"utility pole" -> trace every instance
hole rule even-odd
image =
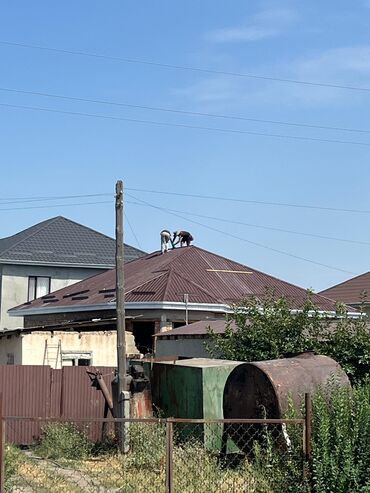
[[[123,212],[124,208],[123,201],[123,182],[119,179],[116,184],[115,208],[116,212],[116,307],[117,329],[117,358],[118,370],[117,407],[116,418],[129,418],[130,396],[127,387],[126,339],[125,334],[125,304],[124,277],[124,241]],[[129,448],[128,435],[128,423],[120,423],[117,428],[118,430],[118,441],[121,452],[127,452]]]

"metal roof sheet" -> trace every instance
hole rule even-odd
[[[370,271],[363,274],[321,291],[321,295],[329,297],[338,301],[346,303],[350,305],[353,304],[361,304],[362,301],[369,303],[370,301],[369,297],[370,293]]]
[[[244,298],[251,295],[262,296],[268,288],[273,290],[277,297],[285,297],[290,300],[293,308],[298,309],[302,307],[306,297],[306,290],[294,285],[197,247],[192,246],[173,249],[164,254],[155,252],[125,264],[125,302],[184,302],[184,294],[188,294],[188,303],[231,304],[239,302]],[[56,291],[52,294],[15,308],[23,309],[47,307],[50,314],[54,308],[79,306],[88,309],[96,305],[115,308],[115,271],[111,270],[84,280],[69,287]],[[313,293],[312,300],[321,311],[335,311],[335,301]]]

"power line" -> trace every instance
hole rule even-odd
[[[133,235],[140,250],[141,249],[142,251],[142,248],[137,236],[135,233],[135,232],[127,215],[125,211],[124,213],[124,216],[129,227],[131,232]]]
[[[240,134],[251,135],[265,137],[269,137],[281,139],[289,139],[297,141],[319,142],[364,146],[369,147],[370,143],[365,142],[338,140],[340,139],[328,139],[280,134],[251,131],[236,129],[228,129],[216,127],[210,127],[177,123],[164,122],[149,120],[138,119],[97,114],[60,110],[50,108],[29,106],[10,104],[0,103],[0,106],[15,109],[21,109],[67,115],[72,116],[80,116],[94,118],[117,121],[122,121],[162,127],[166,127],[185,128],[195,130],[202,130],[221,133]]]
[[[200,226],[210,230],[224,235],[259,247],[277,253],[313,264],[330,269],[346,273],[353,275],[356,275],[356,273],[340,268],[329,265],[322,263],[284,251],[259,243],[238,236],[218,229],[188,218],[173,212],[165,208],[153,205],[134,196],[126,192],[126,195],[148,206],[165,212],[180,218],[184,220]]]
[[[82,206],[86,205],[107,204],[112,204],[112,201],[99,201],[97,202],[91,202],[63,204],[52,204],[36,206],[21,207],[5,208],[0,208],[0,211],[9,211],[22,210],[39,209],[52,208],[61,207]]]
[[[161,191],[157,190],[146,189],[127,187],[126,190],[137,192],[151,193],[156,194],[176,196],[204,199],[209,200],[215,200],[231,202],[242,203],[266,205],[285,207],[300,208],[338,212],[340,212],[370,214],[370,210],[339,208],[318,206],[302,204],[285,203],[277,202],[260,201],[227,197],[206,195],[196,194],[189,194],[178,192]]]
[[[327,211],[353,213],[370,214],[370,210],[354,209],[339,208],[302,204],[274,202],[252,200],[229,197],[194,194],[189,194],[178,192],[174,192],[158,190],[126,187],[126,190],[138,192],[149,193],[164,195],[177,196],[213,200],[226,201],[240,203],[248,203],[283,207],[302,208]],[[100,197],[107,196],[113,196],[112,193],[101,193],[97,194],[84,194],[76,195],[54,196],[42,196],[20,197],[14,197],[0,198],[0,205],[16,203],[26,203],[36,201],[58,200],[76,198]]]
[[[101,193],[97,194],[85,194],[79,195],[59,196],[37,197],[10,198],[0,198],[0,205],[8,204],[12,204],[44,201],[53,200],[71,199],[78,198],[89,198],[93,197],[114,196],[110,193]]]
[[[310,233],[279,228],[249,223],[223,218],[195,213],[191,213],[187,211],[183,211],[174,209],[166,209],[169,211],[186,215],[208,219],[230,224],[234,224],[244,226],[261,229],[272,231],[280,232],[302,236],[341,242],[363,245],[369,246],[370,242],[353,240]],[[142,204],[129,201],[125,202],[134,205],[144,206],[146,204]]]
[[[362,245],[370,245],[369,242],[333,237],[311,233],[302,232],[280,228],[272,227],[264,225],[260,225],[232,220],[213,216],[199,214],[173,209],[166,209],[171,212],[179,213],[202,218],[214,220],[221,222],[268,230],[303,236],[316,238]],[[103,204],[112,203],[109,201],[100,201],[98,202],[93,202],[66,204],[58,204],[26,207],[4,208],[0,208],[0,211],[7,211],[22,210],[43,208],[88,205]],[[126,214],[126,219],[130,229],[140,249],[141,248],[140,243],[129,219]],[[146,204],[129,201],[126,201],[127,204],[138,205],[142,206]],[[29,202],[27,199],[26,201],[10,202],[2,202],[1,205],[11,203],[18,203]],[[112,195],[110,194],[92,194],[92,196],[96,195],[101,196]],[[86,195],[75,196],[68,196],[71,197],[86,197]],[[32,200],[45,200],[45,198],[43,199],[38,198]],[[53,197],[49,197],[48,200],[53,200]],[[62,197],[54,197],[57,198],[64,198]]]
[[[32,91],[0,87],[0,91],[19,94],[23,94],[39,96],[70,101],[83,102],[113,106],[154,111],[193,116],[197,116],[250,122],[259,123],[263,123],[286,126],[328,130],[370,134],[370,130],[336,126],[332,126],[295,122],[290,122],[279,120],[262,119],[235,115],[229,115],[176,109],[167,107],[163,107],[126,103],[108,100],[96,99],[68,96],[52,93],[37,91]]]
[[[301,85],[323,87],[346,90],[366,92],[370,92],[370,88],[366,87],[348,85],[336,83],[326,83],[311,81],[261,75],[231,71],[220,70],[191,66],[172,64],[153,61],[136,58],[130,58],[107,55],[77,50],[72,50],[43,46],[32,44],[12,42],[4,40],[0,40],[0,44],[4,45],[45,51],[64,54],[81,56],[133,64],[138,64],[160,68],[211,74],[253,79]]]

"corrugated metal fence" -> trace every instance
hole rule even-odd
[[[100,370],[109,389],[114,373],[115,367],[66,367],[56,370],[46,366],[10,366],[0,365],[0,392],[2,396],[2,414],[5,418],[9,416],[52,418],[70,420],[82,418],[104,418],[105,402],[101,393],[92,387],[86,370]],[[7,430],[7,441],[26,445],[35,441],[40,435],[40,424],[20,421]]]

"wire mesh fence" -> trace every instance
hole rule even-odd
[[[4,472],[2,476],[3,490],[8,493],[60,493],[65,492],[82,493],[217,493],[267,493],[289,491],[292,481],[304,485],[304,455],[305,445],[303,420],[252,420],[248,421],[152,419],[148,420],[82,420],[70,421],[24,418],[7,418],[3,420],[4,427],[2,452]],[[122,453],[116,438],[123,431],[127,447]],[[22,437],[29,437],[24,432],[28,426],[33,434],[32,440],[22,444]]]

